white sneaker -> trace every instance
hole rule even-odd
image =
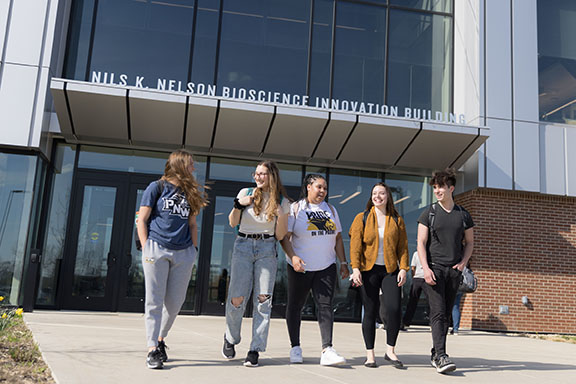
[[[296,346],[291,348],[290,353],[290,363],[293,364],[301,364],[303,363],[302,350],[300,346]]]
[[[333,347],[328,347],[323,351],[321,356],[320,365],[327,366],[331,366],[344,364],[346,363],[346,359],[338,354]]]

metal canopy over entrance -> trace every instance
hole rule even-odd
[[[185,147],[195,151],[221,155],[260,157],[322,165],[378,169],[399,172],[425,172],[450,166],[458,168],[488,139],[488,128],[359,114],[348,112],[333,112],[320,109],[235,100],[220,97],[200,96],[54,78],[50,84],[62,134],[69,142],[86,142],[150,148],[174,148]]]

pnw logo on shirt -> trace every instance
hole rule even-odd
[[[163,204],[162,211],[168,211],[170,215],[177,215],[184,219],[188,219],[190,212],[190,207],[184,195],[179,194],[175,192],[171,197],[167,197],[162,198],[163,200]]]
[[[307,231],[311,231],[311,236],[315,236],[332,235],[336,233],[336,226],[335,222],[331,219],[327,212],[323,211],[318,211],[308,212],[307,210],[306,214],[308,219],[307,223],[308,223]]]

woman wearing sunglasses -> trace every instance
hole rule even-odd
[[[241,326],[248,299],[253,296],[252,340],[244,365],[250,367],[258,366],[259,352],[264,352],[266,348],[277,265],[276,239],[281,240],[286,235],[289,208],[290,204],[280,178],[278,166],[273,162],[265,161],[257,165],[253,176],[256,186],[240,190],[234,202],[234,207],[229,215],[229,222],[232,227],[237,227],[237,233],[232,256],[229,288],[226,303],[226,329],[222,354],[227,360],[235,357],[235,345],[241,341]]]

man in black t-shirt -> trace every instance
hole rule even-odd
[[[430,182],[438,201],[423,211],[419,218],[417,250],[424,272],[425,285],[424,289],[427,296],[430,308],[429,312],[433,343],[431,363],[439,373],[447,373],[455,370],[456,366],[449,358],[446,352],[446,340],[451,312],[460,282],[462,270],[467,264],[472,254],[474,237],[473,232],[474,224],[470,215],[465,209],[454,204],[453,193],[456,182],[455,172],[451,169],[434,172]]]

